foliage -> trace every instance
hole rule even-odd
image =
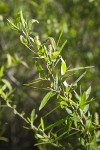
[[[46,148],[46,143],[62,149],[66,149],[68,147],[73,149],[72,144],[73,142],[71,138],[75,137],[77,142],[76,146],[77,148],[81,146],[83,148],[92,150],[98,149],[96,141],[97,140],[95,135],[96,129],[100,127],[98,123],[98,118],[94,123],[93,120],[92,115],[89,110],[90,102],[94,101],[94,98],[90,98],[91,88],[90,86],[86,91],[82,92],[81,87],[79,95],[76,91],[77,86],[78,87],[79,82],[86,72],[82,73],[75,82],[67,83],[70,75],[72,76],[74,72],[93,67],[82,67],[72,68],[68,67],[66,63],[61,54],[67,41],[65,40],[61,46],[60,43],[61,33],[57,42],[52,37],[48,37],[46,40],[41,42],[38,35],[35,36],[31,31],[33,23],[38,23],[38,21],[33,19],[29,21],[24,18],[22,11],[21,12],[17,24],[13,23],[12,21],[8,20],[8,22],[12,29],[17,30],[20,35],[20,39],[21,43],[27,47],[31,52],[34,57],[33,58],[34,64],[38,72],[38,76],[35,80],[25,84],[27,86],[34,88],[34,89],[46,91],[45,95],[39,106],[39,112],[51,101],[51,103],[56,103],[52,106],[52,110],[47,113],[46,115],[39,118],[34,108],[28,118],[24,117],[25,113],[18,113],[16,106],[11,104],[12,100],[12,94],[13,90],[10,84],[7,80],[2,78],[3,72],[1,67],[1,78],[2,85],[0,90],[0,94],[2,98],[6,103],[7,106],[13,109],[14,113],[22,118],[27,124],[25,128],[33,130],[38,143],[34,145],[44,145]],[[59,113],[64,115],[53,123],[47,123],[48,115],[52,114],[57,108]],[[36,121],[39,119],[41,121]],[[66,139],[68,142],[66,143]],[[39,85],[36,84],[39,83]]]
[[[67,70],[71,65],[71,68],[75,67],[84,66],[88,66],[93,65],[95,67],[86,72],[86,74],[81,71],[69,72],[68,74],[67,81],[69,84],[75,82],[79,76],[79,73],[85,75],[83,80],[81,80],[81,85],[84,92],[91,85],[92,89],[91,93],[91,97],[96,97],[96,100],[92,102],[89,107],[94,120],[98,122],[96,118],[98,118],[100,111],[99,106],[100,94],[99,89],[100,91],[100,73],[99,69],[100,65],[99,57],[100,51],[100,44],[99,40],[100,28],[100,18],[99,20],[100,12],[100,1],[98,0],[60,0],[57,1],[53,0],[17,0],[13,1],[11,0],[7,1],[3,0],[0,3],[0,68],[4,68],[3,74],[2,78],[8,80],[12,85],[12,89],[15,88],[14,95],[15,95],[12,99],[12,105],[17,105],[18,112],[23,113],[25,110],[25,116],[29,116],[31,109],[33,109],[33,105],[36,109],[36,113],[38,113],[39,117],[43,114],[45,115],[47,111],[51,111],[53,106],[57,103],[53,101],[48,101],[49,105],[47,105],[39,113],[38,111],[40,100],[47,92],[39,90],[39,91],[32,88],[27,88],[27,86],[23,86],[24,83],[27,83],[34,79],[38,79],[38,74],[32,58],[34,54],[26,50],[25,46],[21,45],[19,41],[19,32],[12,32],[12,29],[7,26],[7,19],[16,18],[13,23],[17,24],[19,21],[19,12],[21,8],[25,14],[29,18],[35,18],[41,23],[32,25],[32,37],[33,37],[39,34],[39,36],[42,42],[49,37],[54,37],[55,41],[59,41],[59,47],[67,39],[68,41],[61,53],[62,56],[65,62],[67,62]],[[1,104],[0,115],[0,136],[9,138],[8,144],[0,141],[0,149],[7,149],[10,147],[13,149],[23,150],[28,149],[33,149],[33,145],[35,141],[33,138],[33,133],[28,131],[21,128],[21,126],[26,125],[18,117],[14,116],[12,112],[7,107],[0,97]],[[61,114],[58,107],[52,114],[48,116],[47,123],[55,122],[64,116],[64,112]],[[71,136],[70,139],[76,150],[77,144],[75,135]],[[44,81],[40,80],[42,81],[35,84],[39,88],[43,81],[48,87],[48,82]],[[98,128],[96,132],[97,141],[99,142],[100,133]],[[77,93],[81,93],[79,91],[80,81],[78,84]],[[48,47],[49,41],[45,43]],[[4,82],[0,81],[2,86]],[[59,64],[58,64],[60,69],[60,62]],[[37,123],[39,120],[37,117]],[[2,141],[5,138],[1,138]],[[71,149],[70,145],[68,149]],[[51,99],[56,98],[52,97]]]

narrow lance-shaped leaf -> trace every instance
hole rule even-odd
[[[2,79],[2,81],[6,86],[7,88],[8,86],[9,90],[12,90],[12,87],[10,83],[8,83],[10,82],[5,79]]]
[[[61,64],[61,75],[64,75],[65,74],[67,69],[65,61],[64,61],[62,57],[61,60],[62,61]]]
[[[44,76],[44,70],[40,64],[36,61],[35,62],[37,69],[41,76]]]
[[[54,39],[55,38],[49,37],[49,40],[52,47],[55,52],[56,49],[56,43]]]
[[[40,105],[39,110],[41,110],[47,103],[50,99],[51,97],[55,95],[56,94],[51,92],[53,91],[51,91],[47,93],[43,99]]]
[[[65,108],[68,114],[71,115],[72,115],[72,111],[68,108],[67,107]]]
[[[4,67],[3,65],[0,69],[0,80],[2,78],[4,71]]]
[[[69,131],[67,131],[63,132],[62,134],[59,134],[61,135],[57,137],[56,140],[59,140],[63,138],[68,132]]]
[[[95,66],[88,66],[86,67],[78,67],[71,69],[67,70],[67,72],[76,71],[80,70],[93,68]]]
[[[83,133],[85,137],[87,133],[88,132],[90,127],[92,123],[92,116],[89,116],[87,120],[86,121],[85,130],[84,128],[84,133]]]
[[[84,76],[86,73],[85,71],[74,83],[73,85],[77,84]]]
[[[24,19],[22,11],[20,11],[20,16],[23,27],[25,28],[25,19]]]
[[[23,85],[29,86],[35,84],[44,80],[46,79],[39,78],[35,80],[30,82],[30,83],[25,84]]]
[[[9,142],[9,140],[7,138],[0,136],[0,141]]]
[[[58,76],[57,74],[54,80],[54,90],[58,90]]]
[[[44,121],[42,117],[41,118],[40,122],[41,120],[41,125],[43,131],[44,129]]]
[[[84,92],[81,98],[80,108],[83,109],[84,109],[85,105],[84,105],[86,102],[86,92]]]
[[[86,92],[86,98],[87,100],[91,92],[91,85]]]
[[[83,112],[85,115],[89,109],[89,104],[88,104],[84,107]]]
[[[59,43],[62,36],[63,30],[62,30],[60,34],[57,42],[57,47]]]
[[[64,47],[67,42],[67,39],[62,45],[59,50],[60,51],[57,51],[53,52],[53,59],[56,59],[60,54]]]
[[[35,109],[33,109],[31,113],[31,126],[33,129],[33,123],[36,117],[35,113]]]
[[[66,119],[67,118],[63,119],[62,119],[52,124],[51,124],[45,128],[45,132],[47,130],[53,129],[53,128],[58,126],[62,124]]]
[[[81,98],[80,97],[76,91],[74,91],[76,99],[80,101]]]
[[[11,21],[7,19],[8,23],[8,24],[13,30],[17,30],[20,31],[20,29]]]

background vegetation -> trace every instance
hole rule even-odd
[[[33,18],[38,20],[40,23],[32,26],[34,35],[39,34],[42,41],[43,41],[48,37],[54,37],[57,42],[59,35],[62,30],[63,32],[62,37],[60,41],[62,43],[66,38],[68,42],[62,52],[62,55],[68,66],[74,67],[83,66],[96,66],[88,71],[81,82],[82,89],[85,90],[91,85],[92,87],[92,94],[91,96],[96,98],[96,101],[92,102],[91,107],[91,111],[93,115],[100,113],[99,107],[100,95],[100,70],[100,63],[99,59],[100,53],[100,44],[99,40],[100,34],[100,18],[99,20],[100,12],[100,0],[56,0],[58,1],[52,0],[14,0],[5,1],[7,0],[1,0],[0,3],[0,67],[5,67],[3,77],[9,80],[12,85],[12,87],[16,87],[15,94],[13,99],[14,103],[18,106],[18,111],[21,112],[24,110],[27,117],[31,112],[34,106],[36,108],[38,113],[38,107],[40,103],[41,98],[44,96],[44,92],[39,93],[31,88],[26,87],[23,84],[27,83],[36,78],[38,74],[34,66],[32,58],[32,53],[26,50],[28,49],[21,44],[20,45],[19,34],[13,31],[7,24],[7,19],[15,18],[19,17],[19,11],[22,10],[27,18],[31,19]],[[36,141],[33,136],[33,133],[22,128],[25,123],[21,119],[14,115],[10,109],[6,107],[1,98],[0,97],[1,102],[0,117],[0,131],[1,137],[5,137],[4,140],[9,142],[4,142],[2,138],[0,142],[0,147],[2,150],[7,149],[21,150],[28,149],[34,149],[33,146]],[[55,115],[50,117],[48,121],[54,121],[60,118],[56,111]],[[77,73],[73,76],[72,76],[68,82],[70,83],[76,80],[80,73]],[[47,109],[51,110],[51,105],[43,111],[44,115]],[[76,142],[73,140],[74,146]],[[19,21],[16,18],[16,23]],[[2,75],[1,72],[0,79]]]

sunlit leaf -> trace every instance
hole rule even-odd
[[[8,83],[10,82],[5,79],[2,79],[2,81],[6,86],[7,88],[8,86],[9,90],[12,90],[12,87],[10,83]]]
[[[53,52],[53,53],[52,56],[53,54],[53,59],[56,59],[60,54],[67,42],[67,39],[62,45],[58,51]]]
[[[91,85],[86,92],[86,98],[87,100],[91,92]]]
[[[44,129],[44,121],[42,117],[41,118],[41,125],[43,131]]]
[[[95,66],[89,66],[85,67],[79,67],[67,70],[67,72],[76,71],[80,70],[93,68]]]
[[[49,37],[50,43],[54,51],[56,50],[56,43],[54,39],[55,38]]]
[[[20,16],[23,27],[25,28],[25,23],[26,25],[25,19],[24,19],[22,11],[20,11]]]
[[[19,32],[19,29],[12,21],[7,19],[8,23],[9,26],[14,30],[18,30]]]
[[[72,113],[72,111],[68,108],[67,107],[65,108],[68,114],[71,115]]]
[[[80,101],[80,96],[76,93],[78,92],[74,91],[75,95],[75,97],[78,98],[76,99]]]
[[[84,107],[83,112],[85,115],[89,109],[89,104],[88,104]]]
[[[61,60],[62,61],[61,64],[61,75],[64,75],[65,74],[67,69],[65,61],[64,61],[62,57]]]
[[[12,56],[9,54],[7,54],[7,66],[8,68],[11,67],[12,63]]]
[[[58,90],[58,76],[57,74],[54,80],[54,90]]]
[[[27,85],[27,86],[35,84],[44,80],[45,79],[39,78],[35,80],[30,82],[31,83],[29,83],[23,85]]]
[[[31,113],[31,126],[33,129],[33,124],[36,117],[35,110],[34,108]]]
[[[0,80],[2,78],[4,71],[4,67],[3,65],[0,69]]]
[[[56,94],[51,91],[47,93],[41,102],[39,109],[40,110],[45,106],[52,96],[55,96],[53,95]]]
[[[26,46],[28,42],[27,41],[23,35],[20,35],[20,40],[22,44]]]
[[[84,92],[81,98],[80,108],[83,109],[84,109],[85,105],[84,105],[86,102],[86,92]]]
[[[36,134],[36,138],[43,139],[41,138],[45,138],[40,134]]]
[[[33,23],[37,22],[35,23],[40,23],[35,19],[32,19],[31,22]]]

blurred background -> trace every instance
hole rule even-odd
[[[37,72],[34,67],[34,63],[32,59],[32,53],[27,50],[20,42],[19,38],[19,34],[11,29],[7,24],[7,19],[15,18],[19,15],[19,11],[22,10],[25,16],[29,19],[35,19],[39,21],[39,24],[33,25],[33,31],[36,35],[39,34],[41,40],[46,40],[48,36],[53,37],[57,42],[60,32],[63,31],[62,37],[59,43],[63,43],[66,38],[68,42],[62,53],[63,57],[67,64],[67,66],[75,67],[82,66],[95,66],[91,69],[88,69],[86,74],[80,83],[82,90],[86,90],[91,84],[92,90],[91,96],[97,99],[91,104],[90,109],[93,115],[96,113],[100,114],[100,78],[100,0],[7,0],[0,0],[0,67],[5,65],[4,78],[10,81],[12,87],[16,88],[13,99],[14,104],[16,104],[19,112],[25,111],[26,116],[29,116],[33,108],[36,108],[37,112],[40,101],[44,94],[33,89],[23,85],[27,83],[36,78]],[[27,130],[22,127],[26,123],[18,117],[14,115],[10,109],[6,107],[2,107],[4,104],[0,98],[0,136],[7,138],[6,141],[0,140],[0,150],[35,150],[37,149],[34,145],[36,141],[32,132]],[[80,71],[71,77],[71,81],[74,81],[80,75]],[[56,120],[52,115],[48,121]],[[56,114],[56,119],[60,117]],[[52,150],[53,148],[47,148]]]

